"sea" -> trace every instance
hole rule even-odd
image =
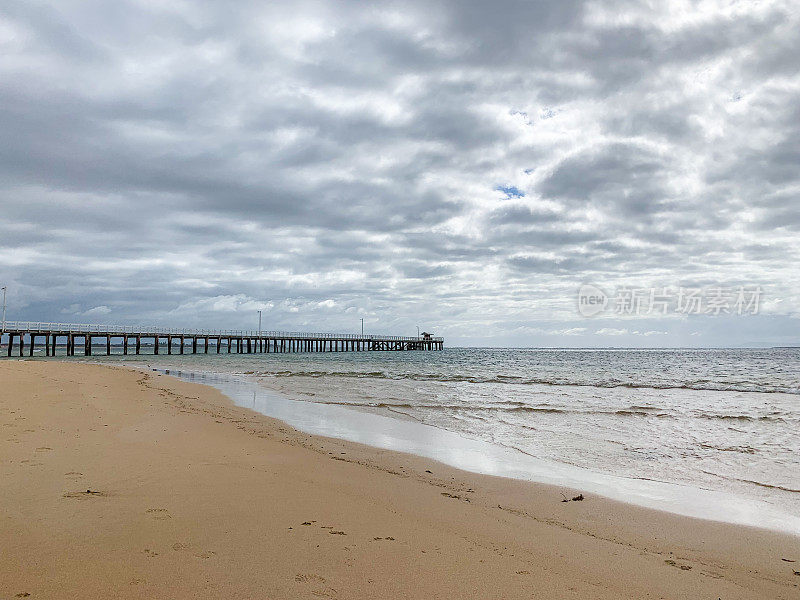
[[[744,349],[571,349],[447,348],[441,351],[262,354],[92,356],[92,362],[122,362],[217,386],[239,402],[308,431],[419,454],[474,471],[541,481],[690,515],[781,529],[800,535],[800,348]]]

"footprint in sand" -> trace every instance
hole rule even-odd
[[[159,553],[151,550],[149,549],[144,549],[144,554],[149,557],[155,557],[159,555]]]
[[[295,581],[302,583],[325,583],[326,579],[320,575],[314,574],[304,574],[300,573],[295,576]]]
[[[109,495],[105,492],[96,490],[86,489],[88,490],[76,492],[67,492],[62,495],[62,497],[67,498],[72,498],[74,499],[92,497],[106,497]]]
[[[311,593],[313,596],[327,598],[336,598],[337,594],[336,590],[332,588],[326,588],[321,590],[312,590]]]
[[[721,579],[725,576],[721,574],[709,571],[699,571],[700,575],[710,578],[715,579]]]
[[[692,569],[692,567],[688,565],[684,565],[680,564],[673,560],[665,560],[665,563],[671,566],[687,571]]]
[[[146,512],[155,520],[164,520],[171,519],[171,515],[166,508],[149,508]]]
[[[320,575],[314,574],[306,574],[300,573],[295,576],[295,581],[302,584],[307,584],[315,586],[319,586],[326,583],[326,579]],[[319,588],[310,590],[310,592],[313,596],[320,597],[335,598],[338,592],[334,589],[329,587],[327,588]]]
[[[171,547],[174,551],[178,552],[187,551],[191,551],[190,545],[179,542],[175,542]],[[215,551],[208,550],[201,552],[194,552],[193,557],[207,559],[211,558],[217,554]]]
[[[442,492],[441,495],[452,499],[462,500],[466,502],[470,502],[469,498],[462,498],[461,496],[449,493],[450,492]]]

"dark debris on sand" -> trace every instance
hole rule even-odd
[[[562,493],[563,498],[561,501],[562,503],[574,501],[582,501],[585,499],[583,495],[584,494],[580,494],[571,498],[572,499],[568,498]]]

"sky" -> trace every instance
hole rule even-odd
[[[384,333],[414,335],[417,327],[444,336],[447,346],[723,346],[799,344],[800,340],[800,13],[796,0],[699,2],[362,2],[0,1],[0,284],[8,287],[8,319],[255,329],[260,308],[265,329],[358,332]],[[586,285],[605,294],[605,309],[591,317],[582,315],[577,294]],[[737,311],[736,296],[744,291],[759,300],[757,310]],[[681,290],[699,294],[706,304],[681,311]],[[654,309],[650,289],[671,302]],[[644,303],[624,305],[629,290]]]

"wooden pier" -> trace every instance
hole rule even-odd
[[[56,350],[60,340],[66,356],[75,356],[77,347],[81,356],[92,356],[97,347],[96,339],[106,343],[98,347],[108,355],[112,355],[112,341],[117,340],[116,348],[122,347],[121,355],[140,354],[149,340],[154,356],[162,352],[169,354],[226,353],[230,354],[320,352],[443,350],[443,338],[424,333],[417,337],[324,333],[182,329],[154,327],[21,322],[6,322],[4,334],[8,336],[7,356],[12,356],[16,348],[19,356],[33,356],[37,340],[47,356],[56,356]]]

